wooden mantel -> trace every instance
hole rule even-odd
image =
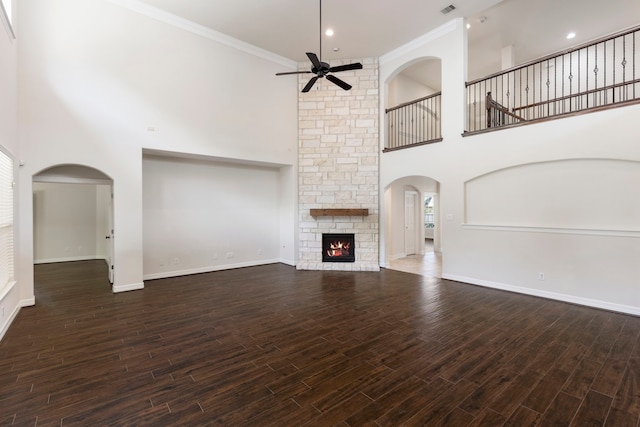
[[[368,216],[368,209],[358,209],[345,208],[341,209],[310,209],[310,215],[315,218],[321,216]]]

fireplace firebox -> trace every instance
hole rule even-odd
[[[355,238],[354,234],[322,234],[322,262],[355,262]]]

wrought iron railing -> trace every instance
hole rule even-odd
[[[468,114],[467,132],[472,132],[561,116],[583,111],[640,101],[640,27],[636,27],[581,46],[540,59],[466,84],[467,88]]]
[[[387,134],[385,151],[389,151],[413,146],[437,142],[442,140],[441,131],[441,91],[434,94],[390,108],[386,110]]]

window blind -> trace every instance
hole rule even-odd
[[[13,162],[11,158],[4,153],[0,151],[0,290],[6,286],[6,284],[14,280],[14,259],[13,242],[14,238],[13,215],[14,206],[13,183]]]

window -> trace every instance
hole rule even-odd
[[[13,160],[0,150],[0,294],[6,285],[14,280],[14,269],[13,242],[14,238],[13,215],[14,206],[13,183]]]
[[[425,228],[435,228],[434,217],[434,198],[431,196],[425,196],[424,203],[424,218]]]
[[[0,0],[0,17],[4,22],[11,37],[15,37],[12,26],[13,26],[12,17],[13,19],[12,8],[12,4],[13,0]]]

